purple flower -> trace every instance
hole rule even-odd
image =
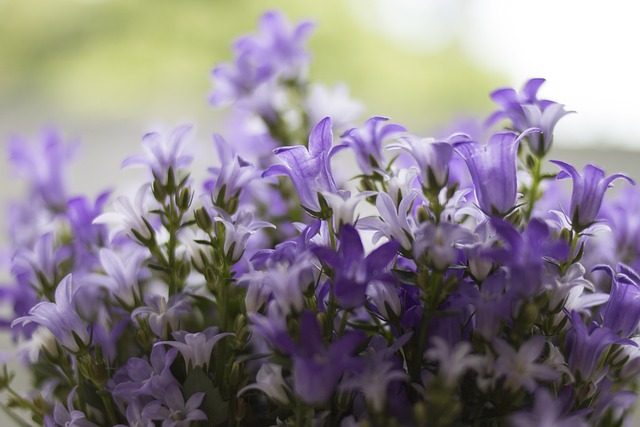
[[[605,191],[610,188],[613,181],[619,178],[626,179],[630,184],[636,185],[634,181],[626,175],[621,173],[613,174],[606,178],[604,171],[600,168],[591,164],[584,165],[582,176],[573,166],[561,161],[553,160],[551,162],[559,166],[563,170],[557,175],[557,179],[561,179],[571,177],[573,181],[573,188],[570,206],[570,212],[569,216],[573,229],[579,232],[587,228],[594,223],[599,212],[601,206]]]
[[[67,408],[62,403],[58,402],[55,405],[53,412],[53,420],[50,416],[46,416],[44,422],[45,427],[54,427],[58,426],[65,427],[98,427],[98,425],[88,420],[85,413],[74,408],[73,399],[76,389],[75,387],[69,394],[67,401]]]
[[[145,207],[145,201],[150,186],[146,184],[139,188],[136,194],[134,204],[125,196],[118,197],[114,202],[114,206],[115,212],[107,212],[100,215],[93,220],[93,224],[114,224],[115,226],[110,233],[109,239],[113,239],[118,234],[123,232],[130,236],[135,241],[144,244],[140,239],[147,241],[154,237],[155,231],[145,217],[148,211]]]
[[[154,132],[148,133],[143,137],[142,144],[144,153],[139,154],[135,154],[126,158],[122,163],[122,167],[137,166],[144,166],[149,167],[155,178],[159,180],[164,184],[167,182],[168,172],[170,168],[175,175],[181,169],[189,165],[193,159],[192,156],[182,154],[185,136],[192,130],[192,125],[182,125],[173,130],[171,134],[168,138],[164,138],[161,134]]]
[[[349,332],[332,342],[328,347],[324,345],[321,331],[314,314],[307,310],[302,316],[300,340],[299,344],[293,355],[293,387],[296,394],[307,403],[312,405],[324,403],[329,400],[335,391],[338,382],[346,369],[353,365],[354,361],[351,355],[364,340],[365,336],[360,332]]]
[[[533,154],[542,158],[549,150],[552,144],[554,128],[560,118],[574,111],[564,111],[564,105],[546,100],[537,100],[538,89],[546,80],[538,78],[528,80],[520,94],[511,88],[500,89],[493,92],[490,97],[501,109],[490,116],[487,122],[492,124],[502,119],[507,119],[511,120],[513,128],[518,131],[522,132],[529,128],[538,128],[529,135],[529,146]]]
[[[246,249],[249,238],[259,230],[263,228],[275,228],[274,225],[265,221],[254,221],[254,214],[250,211],[240,211],[235,220],[227,219],[217,216],[212,219],[224,225],[224,238],[223,247],[226,255],[229,260],[235,263],[241,259]]]
[[[424,254],[428,254],[428,259],[431,264],[436,270],[443,271],[456,261],[459,255],[458,244],[469,244],[473,242],[473,235],[471,231],[461,225],[454,223],[444,222],[437,224],[426,222],[421,225],[416,233],[416,240],[414,244],[413,252],[417,260]]]
[[[149,398],[161,399],[169,385],[175,383],[176,381],[171,372],[171,366],[178,353],[178,350],[172,349],[166,350],[164,346],[156,346],[152,348],[148,361],[142,358],[131,357],[123,368],[126,376],[129,380],[122,381],[117,384],[111,393],[116,397],[119,397],[134,401],[134,399]]]
[[[261,31],[255,36],[246,36],[236,41],[235,49],[242,54],[248,54],[256,64],[265,64],[272,74],[280,77],[286,80],[293,79],[305,74],[310,55],[305,46],[308,37],[315,26],[312,22],[304,21],[292,27],[283,15],[277,11],[268,11],[261,16],[259,26]]]
[[[145,406],[142,412],[142,418],[162,421],[162,427],[188,427],[197,421],[206,421],[207,417],[204,411],[198,409],[206,394],[202,392],[193,393],[186,402],[178,384],[172,383],[166,389],[162,397],[162,402],[158,401],[152,402]]]
[[[62,345],[74,353],[87,348],[90,343],[90,336],[85,323],[79,316],[75,306],[74,297],[77,291],[73,285],[71,273],[59,283],[55,291],[55,302],[40,302],[29,311],[29,315],[18,318],[12,322],[12,326],[34,322],[47,328],[56,338]]]
[[[269,66],[265,64],[256,66],[249,52],[245,52],[238,55],[233,64],[222,64],[214,68],[211,74],[214,85],[214,89],[211,94],[209,100],[212,105],[216,107],[220,107],[249,95],[258,85],[266,81],[270,76],[270,70]]]
[[[519,141],[524,137],[525,133],[518,135],[512,132],[502,132],[493,135],[486,146],[469,139],[454,143],[454,147],[467,164],[475,189],[476,198],[480,208],[486,215],[503,217],[513,210],[517,197],[516,159]]]
[[[180,321],[187,313],[191,312],[191,307],[184,294],[179,294],[172,295],[168,300],[163,296],[155,294],[148,294],[144,296],[144,301],[146,305],[135,309],[131,314],[132,320],[137,321],[138,316],[148,321],[151,331],[162,339],[166,339],[170,330],[177,330],[180,326]]]
[[[620,343],[626,343],[629,341],[621,339],[607,327],[599,327],[595,324],[591,324],[589,328],[584,324],[578,312],[574,311],[568,314],[572,327],[567,336],[567,351],[569,355],[568,360],[569,367],[574,374],[582,381],[589,381],[596,374],[596,370],[599,361],[604,352],[613,344]],[[606,365],[603,369],[607,369]]]
[[[447,184],[449,177],[449,165],[453,152],[453,147],[450,141],[438,141],[427,138],[420,138],[413,136],[407,136],[396,143],[388,145],[387,149],[400,149],[406,151],[414,160],[420,171],[420,180],[424,189],[431,190],[436,193]],[[450,140],[455,141],[455,136]]]
[[[282,147],[273,151],[283,163],[271,166],[263,173],[263,177],[278,175],[286,175],[290,177],[298,193],[301,204],[305,209],[316,216],[320,214],[321,208],[317,193],[327,192],[336,193],[337,189],[330,169],[329,154],[333,139],[331,119],[327,117],[319,122],[312,130],[309,139],[309,148],[302,146]]]
[[[337,253],[326,247],[318,247],[311,249],[320,259],[331,267],[335,274],[333,278],[333,286],[336,298],[342,307],[346,309],[354,309],[362,306],[366,298],[366,288],[369,282],[373,280],[392,282],[393,278],[385,269],[394,260],[400,245],[395,241],[388,242],[376,249],[365,258],[364,249],[358,232],[353,226],[345,225],[340,231],[340,246]]]
[[[260,175],[254,166],[233,152],[231,146],[219,135],[215,134],[213,137],[218,153],[218,159],[221,165],[219,168],[209,168],[209,172],[213,173],[215,177],[215,182],[209,184],[209,189],[213,201],[216,206],[225,207],[229,206],[231,199],[238,198],[241,192],[251,181]],[[232,215],[235,212],[227,212]]]
[[[514,427],[587,427],[588,425],[579,415],[565,416],[562,406],[564,404],[563,400],[554,398],[547,389],[541,387],[536,390],[533,408],[529,411],[517,412],[510,417],[510,425]]]
[[[622,337],[628,338],[636,332],[640,319],[640,276],[633,270],[622,263],[618,265],[618,274],[614,274],[614,271],[607,265],[597,267],[593,270],[601,270],[607,272],[612,280],[610,296],[602,314],[603,318],[603,326],[610,329]]]
[[[93,274],[88,276],[87,279],[96,284],[103,286],[110,292],[111,296],[123,306],[131,309],[141,302],[141,294],[138,279],[142,264],[147,258],[147,253],[136,248],[133,252],[128,254],[124,257],[109,249],[103,248],[100,252],[100,257],[101,263],[106,275]]]
[[[65,169],[69,162],[75,149],[75,145],[64,145],[60,134],[51,128],[42,132],[40,139],[40,146],[35,146],[26,142],[22,137],[14,136],[9,143],[9,160],[17,168],[18,172],[29,180],[32,194],[36,199],[42,200],[51,211],[64,211],[67,203],[68,193],[65,177]]]
[[[308,118],[308,123],[313,124],[318,122],[325,117],[332,117],[334,129],[339,132],[343,132],[348,129],[352,128],[355,122],[362,114],[364,107],[362,103],[352,98],[349,93],[349,86],[339,83],[331,87],[316,83],[311,85],[304,103],[304,107]]]
[[[350,129],[341,136],[343,142],[335,147],[332,151],[336,151],[344,147],[350,147],[355,153],[357,162],[364,175],[372,175],[376,170],[385,169],[386,166],[383,158],[382,145],[384,140],[395,137],[399,134],[406,131],[406,128],[400,125],[392,123],[386,124],[389,119],[384,117],[372,117],[366,121],[362,127]]]
[[[154,345],[165,344],[175,348],[180,352],[184,359],[186,368],[190,370],[201,366],[204,370],[209,364],[213,347],[223,338],[235,335],[232,333],[218,333],[218,327],[209,327],[202,332],[190,333],[183,331],[178,331],[173,333],[174,341],[160,341]]]
[[[379,193],[376,199],[376,204],[380,217],[367,217],[358,221],[357,225],[360,229],[377,231],[373,237],[374,244],[383,237],[398,241],[404,250],[410,251],[414,240],[415,224],[410,217],[409,210],[413,204],[417,194],[412,192],[401,200],[398,207],[387,193]]]

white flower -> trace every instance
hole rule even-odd
[[[250,384],[242,388],[238,393],[239,396],[249,390],[253,389],[262,391],[270,398],[285,405],[288,405],[290,401],[287,394],[292,392],[284,380],[282,373],[282,366],[270,363],[264,363],[257,372],[256,379],[256,383]]]
[[[526,342],[521,345],[517,352],[508,343],[503,340],[499,339],[494,340],[493,345],[498,354],[496,362],[496,372],[505,376],[505,386],[512,389],[523,388],[530,392],[535,391],[537,384],[537,380],[548,381],[556,380],[561,374],[548,366],[536,363],[536,361],[539,357],[545,343],[545,338],[540,335],[535,335]]]
[[[452,348],[445,340],[440,337],[435,336],[431,339],[432,347],[425,352],[426,358],[438,362],[439,366],[438,375],[444,379],[447,386],[452,387],[457,383],[461,376],[471,369],[477,370],[481,367],[483,360],[481,356],[473,355],[470,342],[462,341],[458,342]]]
[[[144,239],[151,239],[153,235],[153,230],[150,230],[148,223],[145,222],[144,218],[148,211],[145,207],[145,201],[150,185],[144,184],[136,193],[135,200],[133,204],[126,196],[121,196],[116,199],[113,206],[116,212],[109,212],[101,214],[93,220],[93,224],[110,224],[115,226],[111,231],[109,237],[111,240],[116,235],[122,232],[129,234],[133,230]],[[136,242],[139,239],[135,238]]]

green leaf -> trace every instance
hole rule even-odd
[[[218,388],[214,386],[213,382],[201,367],[196,367],[189,373],[184,382],[183,389],[186,400],[195,393],[204,391],[205,395],[203,401],[200,407],[206,414],[208,418],[206,425],[213,426],[221,424],[226,422],[228,418],[229,403],[224,401]]]

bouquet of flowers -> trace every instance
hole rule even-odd
[[[5,322],[19,343],[18,356],[33,376],[33,388],[25,393],[14,389],[13,374],[6,366],[0,376],[5,409],[19,425],[72,426],[516,426],[618,426],[629,420],[640,370],[639,325],[640,317],[640,192],[626,182],[613,200],[603,196],[614,180],[634,182],[624,174],[609,175],[590,163],[580,172],[567,162],[548,160],[556,123],[569,112],[562,105],[536,96],[543,79],[530,79],[519,92],[506,87],[490,94],[498,108],[479,129],[462,129],[444,139],[422,138],[382,116],[357,123],[362,108],[343,86],[328,87],[308,81],[309,54],[304,45],[314,25],[307,22],[291,25],[276,11],[261,17],[259,32],[235,41],[233,61],[214,68],[211,104],[230,107],[227,134],[212,136],[218,156],[203,181],[193,178],[188,143],[191,126],[178,126],[171,134],[146,133],[141,152],[125,159],[122,166],[146,168],[149,178],[132,199],[106,192],[95,198],[71,197],[64,175],[72,150],[55,131],[46,131],[35,144],[16,137],[9,146],[10,160],[28,183],[28,195],[10,207],[12,281],[0,289],[2,301],[14,309]]]

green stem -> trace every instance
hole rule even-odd
[[[524,215],[526,221],[529,221],[534,207],[537,200],[538,192],[541,181],[541,159],[537,157],[534,157],[534,161],[532,169],[530,170],[532,178],[532,182],[530,190],[528,194],[528,199]]]

